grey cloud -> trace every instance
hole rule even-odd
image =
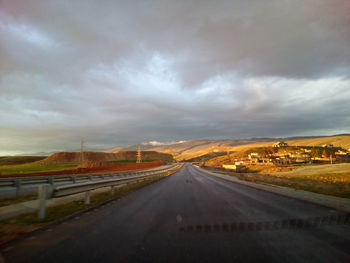
[[[92,147],[106,147],[115,144],[131,143],[149,140],[176,140],[202,138],[234,138],[252,136],[273,136],[334,133],[348,131],[350,111],[347,101],[350,97],[349,91],[350,48],[350,5],[348,0],[302,0],[200,1],[140,1],[52,1],[32,0],[28,1],[4,0],[0,2],[0,90],[1,146],[3,151],[73,149],[81,136],[86,137]]]

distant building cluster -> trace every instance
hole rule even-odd
[[[279,148],[282,147],[286,147],[289,145],[287,143],[283,141],[279,141],[279,142],[273,144],[273,147]]]
[[[346,150],[338,150],[335,154],[336,161],[337,160],[346,161],[350,161],[350,149]]]
[[[306,150],[307,149],[303,149],[299,151],[290,151],[292,152],[286,151],[281,153],[277,153],[271,154],[267,156],[263,156],[257,153],[252,153],[248,155],[249,163],[250,164],[272,164],[283,165],[295,163],[307,163],[311,162],[311,156],[310,151]]]
[[[331,148],[335,146],[332,144],[323,144],[322,147],[325,148]]]
[[[267,151],[262,151],[256,152],[252,152],[240,159],[236,159],[231,163],[223,164],[222,168],[239,172],[245,170],[247,165],[274,165],[278,166],[283,165],[299,164],[304,164],[316,162],[350,162],[350,149],[346,150],[339,147],[336,147],[332,144],[325,144],[320,147],[302,146],[289,146],[286,142],[280,141],[273,144],[272,147],[261,147],[261,149],[265,149]]]
[[[223,164],[223,166],[222,166],[224,169],[231,170],[238,172],[241,172],[245,170],[246,168],[246,167],[243,162],[235,162],[235,164]]]

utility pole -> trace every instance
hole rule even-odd
[[[84,161],[83,155],[84,147],[84,140],[85,139],[81,138],[81,142],[80,153],[80,164],[82,165]]]
[[[230,151],[228,149],[227,151],[227,156],[230,163],[232,163],[232,160],[230,155]]]
[[[142,147],[138,146],[137,155],[136,163],[142,163],[142,155],[141,148]]]

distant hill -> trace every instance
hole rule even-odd
[[[350,135],[338,135],[336,136],[322,137],[306,139],[302,139],[286,140],[286,141],[289,145],[296,146],[302,145],[303,146],[321,146],[324,144],[332,144],[336,147],[341,147],[345,149],[349,149],[350,147]]]
[[[315,137],[302,139],[288,140],[288,139],[283,141],[287,142],[289,146],[321,146],[325,144],[333,144],[334,147],[340,147],[344,149],[350,149],[350,135],[335,135],[337,136],[319,137]],[[237,146],[232,148],[232,154],[223,156],[214,157],[208,160],[207,163],[209,165],[217,165],[229,162],[233,159],[242,157],[245,154],[255,148],[260,147],[265,147],[272,146],[273,142],[266,142],[262,143],[257,143]]]
[[[255,139],[231,140],[195,140],[178,143],[167,145],[156,146],[148,145],[143,145],[142,149],[150,150],[159,152],[166,153],[173,155],[176,159],[180,161],[189,159],[204,155],[209,153],[213,153],[231,151],[231,148],[238,145],[242,145],[260,142],[270,141],[274,139],[268,138],[257,138]],[[104,152],[115,153],[129,149],[137,149],[138,145],[128,145],[126,146],[118,146],[108,150],[104,150]]]
[[[12,165],[28,163],[42,160],[43,159],[47,157],[45,156],[1,156],[0,159],[0,165]]]
[[[291,145],[318,146],[322,146],[324,144],[333,144],[334,146],[341,147],[346,149],[350,148],[350,134],[343,134],[345,135],[325,136],[294,137],[284,138],[256,138],[232,140],[195,140],[158,146],[148,145],[142,145],[142,150],[149,150],[171,154],[179,161],[188,160],[206,155],[215,155],[215,153],[240,151],[246,149],[254,147],[260,147],[271,146],[274,142],[282,140],[285,141]],[[128,145],[126,146],[118,146],[114,148],[103,151],[104,152],[114,153],[131,149],[136,150],[139,145]]]
[[[138,149],[139,145],[140,144],[137,144],[133,145],[117,146],[111,149],[103,150],[103,152],[112,153],[116,153],[122,151],[136,151]],[[145,151],[149,149],[153,149],[155,147],[151,145],[141,145],[142,152],[143,151]]]
[[[44,156],[48,156],[56,152],[35,152],[33,153],[24,153],[13,155],[17,157],[18,156],[22,157],[25,156],[30,156],[28,157],[37,156],[41,157]]]
[[[92,163],[120,161],[136,161],[136,151],[125,151],[116,153],[94,152],[83,152],[83,159],[84,163]],[[46,163],[57,163],[76,164],[80,163],[81,153],[79,152],[59,152],[53,154],[39,162]],[[172,161],[173,159],[172,155],[153,151],[142,151],[142,159],[146,161],[150,161],[159,160],[163,161],[168,162]]]

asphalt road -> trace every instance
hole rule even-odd
[[[18,242],[2,251],[5,262],[41,262],[45,263],[60,262],[231,262],[333,262],[350,262],[350,226],[341,222],[335,223],[330,219],[343,218],[344,214],[335,210],[230,182],[205,174],[190,165],[185,165],[181,171],[167,178],[129,194],[121,199],[115,201]]]

